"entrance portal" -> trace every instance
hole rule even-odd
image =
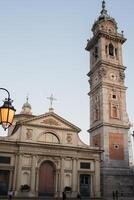
[[[90,175],[84,174],[80,174],[80,192],[81,196],[86,196],[84,197],[89,196],[90,196],[90,191],[91,183],[91,179]]]
[[[9,180],[9,176],[10,172],[6,170],[0,170],[0,195],[7,195],[8,189]]]
[[[49,161],[45,161],[47,162],[43,162],[40,167],[39,172],[39,196],[53,196],[54,194],[54,181],[55,169],[53,163]]]

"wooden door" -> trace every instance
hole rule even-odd
[[[41,164],[39,171],[39,196],[53,196],[54,194],[54,167],[52,163],[48,161],[49,162],[45,162]]]

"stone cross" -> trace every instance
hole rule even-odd
[[[54,98],[54,97],[52,93],[50,97],[48,97],[46,98],[50,100],[50,110],[52,107],[53,101],[58,99]]]

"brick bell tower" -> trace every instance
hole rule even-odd
[[[102,9],[100,15],[93,25],[92,29],[93,37],[87,42],[86,50],[90,52],[90,71],[88,74],[89,78],[90,90],[89,94],[90,98],[90,127],[89,131],[90,135],[90,142],[91,146],[98,146],[104,149],[104,152],[102,156],[101,182],[102,190],[102,196],[108,197],[106,199],[111,199],[114,192],[120,196],[122,195],[127,196],[127,195],[131,196],[134,188],[132,172],[129,168],[128,141],[128,132],[130,125],[126,109],[126,88],[124,84],[125,76],[124,72],[126,68],[123,64],[122,57],[122,45],[126,40],[124,37],[123,32],[119,34],[117,30],[118,28],[115,19],[109,16],[105,7],[105,1],[102,1]]]

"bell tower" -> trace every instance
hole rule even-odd
[[[102,1],[102,9],[98,18],[95,22],[92,27],[93,37],[87,42],[86,50],[90,52],[90,70],[88,74],[89,79],[90,89],[89,95],[90,97],[90,127],[89,131],[90,135],[90,142],[91,146],[98,146],[104,149],[104,152],[102,156],[102,168],[101,172],[102,176],[102,195],[110,197],[115,190],[121,193],[125,186],[127,185],[122,183],[123,179],[120,175],[123,173],[123,177],[130,172],[129,168],[128,141],[128,132],[130,125],[126,109],[126,88],[124,84],[125,76],[124,72],[126,68],[123,64],[122,53],[122,45],[126,40],[124,37],[123,32],[119,33],[118,30],[117,24],[114,18],[110,17],[107,12],[105,5],[105,1]],[[128,188],[127,192],[130,193],[130,189]],[[120,184],[124,185],[120,188]],[[110,182],[112,184],[109,186]]]

